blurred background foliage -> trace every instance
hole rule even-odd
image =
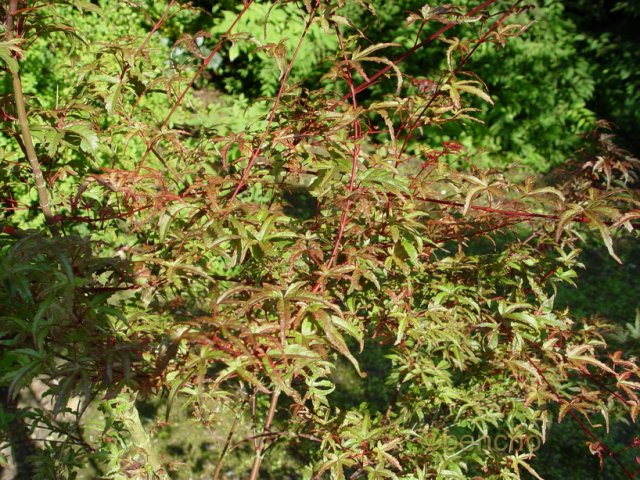
[[[636,154],[640,146],[636,133],[640,123],[638,86],[639,82],[640,44],[637,27],[638,7],[632,2],[611,1],[583,2],[579,1],[535,0],[526,3],[532,6],[526,17],[536,26],[501,49],[484,46],[472,57],[467,69],[478,75],[489,87],[495,106],[478,101],[476,106],[483,110],[479,117],[485,124],[451,122],[445,129],[425,130],[423,135],[435,140],[457,139],[471,150],[473,162],[488,166],[518,163],[538,172],[544,172],[561,164],[581,146],[581,138],[593,129],[598,118],[611,121],[624,146]],[[250,42],[228,46],[209,79],[209,86],[228,94],[253,98],[276,93],[279,71],[261,47],[281,35],[289,39],[285,46],[290,53],[303,24],[297,17],[295,9],[279,10],[268,17],[269,5],[267,1],[243,20],[243,26],[255,36]],[[397,42],[397,54],[414,45],[412,40],[418,32],[418,25],[406,25],[407,13],[419,11],[425,2],[410,0],[392,2],[373,0],[371,6],[378,14],[363,31],[372,43]],[[320,81],[329,66],[324,61],[323,53],[328,37],[313,29],[297,62],[299,79],[312,85]],[[443,60],[439,49],[419,49],[404,67],[418,81],[439,81],[430,72],[439,71]],[[237,10],[224,8],[224,2],[195,2],[212,16],[201,16],[199,26],[213,33],[222,33]],[[349,18],[368,15],[368,10],[354,2],[346,2],[343,14]],[[375,98],[385,87],[379,86],[362,94]],[[459,28],[460,36],[473,36],[473,29]],[[458,5],[475,5],[474,1],[462,1]]]
[[[427,137],[434,143],[455,139],[468,149],[467,161],[486,166],[522,165],[525,170],[543,174],[551,171],[584,146],[598,119],[610,120],[621,143],[636,156],[640,153],[640,69],[639,3],[633,1],[531,0],[530,18],[536,23],[527,32],[501,49],[481,47],[467,66],[487,83],[495,108],[477,103],[483,123],[452,123],[438,129],[425,128],[415,139]],[[274,62],[274,48],[286,51],[289,58],[304,27],[303,17],[295,5],[271,11],[272,2],[260,2],[244,17],[237,31],[247,32],[234,38],[220,51],[187,99],[187,109],[174,117],[172,127],[207,131],[213,136],[249,128],[260,128],[266,108],[260,97],[276,95],[284,65]],[[148,32],[167,4],[164,0],[151,0],[141,10],[113,0],[101,0],[102,16],[60,7],[60,17],[81,31],[84,40],[70,46],[65,35],[55,33],[37,40],[22,66],[25,93],[43,109],[55,108],[58,97],[72,91],[81,99],[81,84],[107,83],[105,102],[116,101],[117,86],[112,78],[101,77],[100,63],[124,55]],[[639,351],[635,311],[640,305],[640,249],[637,244],[622,242],[619,252],[625,263],[621,269],[600,249],[586,249],[581,261],[588,267],[573,290],[565,286],[558,294],[559,303],[580,317],[601,317],[612,322],[611,338],[623,349]],[[220,402],[219,415],[207,428],[188,420],[196,414],[193,405],[173,406],[170,425],[158,427],[154,422],[164,406],[152,400],[137,398],[143,424],[153,431],[159,453],[167,458],[189,458],[188,471],[209,479],[225,439],[219,432],[227,431],[239,414],[234,407]],[[237,15],[238,1],[200,1],[168,19],[162,35],[151,37],[153,62],[182,64],[185,74],[195,71],[198,56],[207,55],[212,45]],[[385,375],[389,371],[386,347],[374,343],[359,360],[370,377],[365,383],[348,368],[337,369],[332,400],[348,409],[359,405],[382,413],[392,394]],[[572,479],[603,478],[594,458],[585,457],[582,432],[569,422],[553,426],[553,440],[544,447],[533,465],[543,477]],[[406,26],[407,13],[421,9],[423,1],[406,0],[394,1],[373,0],[372,5],[378,16],[363,33],[373,42],[398,41],[397,53],[411,46],[419,26]],[[330,82],[323,78],[330,67],[324,56],[335,37],[326,36],[314,25],[297,59],[293,81],[309,86]],[[266,479],[299,478],[298,471],[307,461],[303,448],[296,452],[280,447],[270,454]],[[77,159],[90,157],[96,168],[110,165],[108,155],[93,144],[91,134],[77,126],[90,120],[74,111],[74,128],[64,140],[81,143]],[[438,82],[430,73],[439,70],[443,61],[440,49],[420,49],[405,66],[418,85],[425,81]],[[156,100],[167,92],[151,92],[137,108],[146,115],[162,119],[167,113],[167,102]],[[247,471],[249,458],[239,446],[227,459],[228,479],[241,478],[232,472]],[[23,224],[35,214],[33,209],[4,210],[14,224]],[[12,198],[25,205],[32,205],[32,194],[26,185],[24,191],[11,192]],[[365,13],[355,2],[346,2],[344,17],[354,18]],[[123,156],[140,158],[145,145],[133,142]],[[362,95],[368,101],[374,101],[383,89],[379,86]],[[0,95],[7,95],[10,79],[0,77]],[[13,139],[0,136],[0,146],[11,152]],[[184,478],[180,464],[174,464],[173,478]],[[0,177],[26,173],[15,170],[0,172]],[[634,434],[623,427],[611,436]],[[474,36],[474,32],[460,28],[460,35]],[[76,162],[75,169],[87,168],[84,161]],[[85,76],[97,76],[97,82],[86,82]],[[471,6],[478,2],[466,0],[457,3]],[[104,57],[94,55],[96,48],[103,49]],[[202,33],[187,38],[184,33],[197,31]],[[617,478],[615,473],[606,472],[606,478]],[[88,257],[87,273],[94,268]],[[290,202],[297,208],[298,199],[294,196]],[[100,127],[109,128],[108,117]],[[53,163],[54,155],[43,156]],[[128,232],[117,233],[126,240]],[[70,62],[80,68],[67,68]],[[47,132],[34,132],[44,138]]]

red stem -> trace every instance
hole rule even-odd
[[[340,246],[347,223],[348,216],[351,208],[352,200],[348,197],[346,206],[341,215],[337,237],[329,260],[326,267],[330,270],[337,257]],[[361,126],[357,117],[353,120],[354,132],[354,139],[356,142],[352,156],[352,166],[350,174],[350,178],[348,188],[349,193],[353,192],[355,188],[355,178],[357,171],[357,161],[360,151],[360,146],[357,142],[362,136]],[[352,104],[354,111],[357,109],[357,103],[356,92],[353,81],[351,67],[347,60],[343,39],[338,28],[336,26],[337,35],[345,64],[346,74],[346,80],[349,86],[351,94]],[[320,289],[320,284],[318,281],[313,290],[314,292]]]
[[[483,44],[491,33],[506,20],[522,1],[523,0],[517,0],[489,29],[476,43],[472,49],[466,54],[460,62],[455,71],[451,73],[445,83],[451,80],[467,62],[479,47],[479,46]],[[410,125],[402,146],[397,155],[398,159],[396,162],[396,167],[402,153],[404,152],[413,133],[417,127],[422,116],[431,106],[434,101],[440,94],[440,85],[439,83],[436,90],[433,94],[429,102],[421,109],[414,122]]]
[[[385,66],[369,77],[369,80],[366,81],[355,87],[355,94],[359,93],[376,83],[381,76],[387,73],[398,64],[408,58],[419,49],[428,44],[431,43],[452,28],[458,24],[455,23],[451,23],[444,26],[426,39],[409,49],[390,64]],[[498,0],[486,0],[485,2],[471,10],[464,15],[466,17],[470,17],[483,10],[487,7],[496,2]],[[346,94],[330,109],[333,110],[339,104],[345,101],[351,94]]]
[[[560,219],[558,215],[536,213],[519,210],[507,210],[484,206],[470,205],[469,209],[482,211],[501,214],[502,215],[513,217],[530,218],[537,218],[557,220]],[[464,208],[465,204],[460,202],[438,199],[427,197],[414,197],[418,200],[433,203]],[[573,220],[582,223],[588,223],[591,221],[589,218],[580,216]]]
[[[315,5],[310,14],[302,34],[299,39],[291,59],[288,63],[284,74],[275,100],[268,117],[267,124],[258,144],[251,156],[248,164],[243,171],[242,175],[238,184],[232,194],[229,201],[232,202],[241,190],[245,183],[250,171],[255,163],[261,151],[266,138],[270,132],[270,128],[273,121],[278,107],[285,89],[287,80],[304,39],[306,36],[314,18],[320,0],[317,0]]]
[[[604,442],[600,440],[594,432],[590,430],[582,420],[578,417],[576,413],[569,409],[567,413],[575,420],[588,437],[592,439],[607,455],[613,459],[616,464],[620,467],[628,478],[633,479],[634,475],[627,469],[619,458],[617,453],[609,448]],[[529,364],[533,367],[552,393],[560,403],[570,403],[560,395],[537,365],[533,361],[529,355],[523,352],[524,355]]]
[[[248,9],[253,2],[253,0],[248,0],[244,5],[241,11],[224,34],[218,43],[206,58],[202,62],[200,66],[193,76],[176,101],[167,115],[158,128],[160,132],[168,123],[170,119],[184,99],[189,90],[191,89],[196,80],[202,73],[214,57],[222,47],[225,42],[226,38]],[[149,142],[137,168],[138,172],[141,168],[153,147],[159,137]]]

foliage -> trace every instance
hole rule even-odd
[[[253,96],[276,96],[288,60],[296,49],[297,41],[305,29],[304,12],[293,4],[284,5],[280,8],[275,8],[268,3],[254,5],[238,23],[238,33],[230,37],[230,45],[224,57],[220,56],[220,65],[217,72],[225,86],[225,90]],[[304,81],[311,83],[318,81],[323,69],[319,68],[326,56],[336,48],[336,38],[325,34],[319,25],[314,23],[305,35],[306,40],[301,46],[297,55],[301,60],[296,63],[296,68],[291,77],[292,82]],[[217,38],[224,33],[236,18],[237,11],[226,10],[222,12],[223,18],[212,26],[209,31],[213,38]]]
[[[638,38],[636,25],[640,12],[640,8],[638,2],[619,1],[589,2],[577,1],[565,2],[568,16],[584,34],[578,41],[578,46],[584,59],[588,61],[591,75],[595,82],[595,92],[588,105],[601,117],[613,122],[616,126],[620,136],[620,141],[636,154],[640,149],[640,144],[635,133],[640,125],[640,114],[635,107],[640,99],[637,86],[639,78],[637,70],[632,66],[638,64],[640,42]]]
[[[624,263],[620,265],[612,258],[599,249],[586,247],[585,251],[581,257],[584,264],[590,266],[581,272],[576,286],[568,286],[559,290],[558,303],[559,307],[569,307],[576,316],[581,317],[593,315],[601,315],[611,320],[623,323],[632,319],[638,306],[639,290],[640,286],[636,280],[638,273],[638,267],[637,260],[638,256],[637,243],[630,239],[620,241],[617,247],[618,252]]]
[[[109,478],[165,478],[196,474],[213,478],[285,478],[518,478],[525,472],[537,476],[530,463],[553,422],[571,418],[583,430],[591,453],[631,477],[634,466],[625,464],[599,437],[618,416],[635,423],[639,410],[640,371],[634,358],[608,352],[602,325],[576,321],[555,305],[557,284],[574,282],[583,232],[596,232],[614,259],[613,237],[623,228],[633,232],[640,214],[638,194],[629,188],[638,161],[604,139],[584,161],[567,162],[552,185],[477,166],[462,144],[418,134],[474,120],[478,105],[496,102],[472,63],[505,43],[517,45],[532,15],[528,9],[491,0],[478,6],[422,7],[409,16],[414,35],[372,43],[364,29],[375,8],[363,2],[354,16],[339,2],[244,3],[234,17],[222,11],[209,31],[189,32],[180,25],[200,25],[200,10],[174,1],[124,6],[132,23],[101,29],[94,26],[117,24],[114,2],[52,1],[32,10],[13,0],[0,9],[4,22],[0,53],[7,79],[3,84],[2,160],[8,166],[0,178],[6,217],[1,227],[1,340],[0,387],[8,391],[1,418],[44,433],[25,462],[18,461],[19,442],[7,427],[3,441],[12,447],[18,468],[44,479],[83,474]],[[230,73],[242,53],[241,77],[259,77],[264,98],[254,103],[202,90],[202,76],[219,74],[230,92],[242,85]],[[380,394],[376,402],[346,403],[339,378],[346,365]],[[179,447],[156,442],[179,422],[194,421],[194,438]],[[410,59],[428,50],[437,83],[418,83]],[[39,406],[15,406],[36,380],[46,385]],[[39,85],[37,72],[55,63],[55,87]],[[321,80],[305,60],[327,58]],[[498,235],[510,240],[496,248]],[[150,419],[139,414],[149,404]],[[479,239],[489,246],[478,252]]]

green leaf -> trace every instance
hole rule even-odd
[[[81,150],[87,153],[94,154],[96,153],[100,140],[98,135],[89,124],[79,123],[69,125],[64,128],[64,132],[69,132],[76,135],[80,138],[80,146]]]
[[[419,264],[418,257],[418,252],[414,245],[406,239],[404,237],[401,241],[402,246],[404,250],[407,254],[411,261],[414,265],[418,265]]]
[[[337,351],[347,358],[352,364],[358,373],[362,378],[366,378],[366,373],[361,372],[358,362],[351,353],[342,335],[334,325],[331,316],[323,310],[314,312],[314,316],[318,321],[323,330],[330,345]]]
[[[74,0],[74,4],[77,8],[81,10],[85,10],[89,11],[102,15],[102,10],[99,6],[87,1],[83,0]]]
[[[16,59],[14,58],[11,50],[0,41],[0,60],[3,60],[6,65],[11,72],[18,73],[19,71],[19,65]]]

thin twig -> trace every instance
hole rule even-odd
[[[228,36],[237,24],[253,2],[253,0],[248,0],[244,5],[242,9],[217,44],[206,58],[202,60],[201,64],[189,81],[158,128],[158,131],[162,131],[168,124],[170,119],[180,105],[195,82],[224,44]],[[160,136],[159,136],[147,143],[147,147],[136,170],[140,171],[146,159]]]
[[[365,90],[377,82],[379,78],[391,70],[399,64],[408,58],[419,49],[431,43],[452,28],[458,24],[453,22],[443,27],[423,41],[415,45],[397,58],[389,64],[379,70],[372,75],[370,75],[368,80],[355,87],[355,94],[359,93]],[[464,17],[470,17],[483,10],[498,0],[486,0],[485,2],[471,10]],[[331,109],[331,110],[335,109],[339,104],[347,100],[351,95],[351,93],[346,93]]]
[[[254,150],[246,167],[243,171],[239,182],[231,196],[229,202],[233,201],[243,187],[250,172],[261,152],[267,136],[270,132],[271,126],[276,114],[280,102],[285,90],[287,81],[303,42],[315,17],[316,9],[319,5],[319,0],[318,0],[310,13],[307,21],[290,60],[288,63],[282,78],[278,92],[273,105],[270,111],[264,131],[260,138],[258,145]]]
[[[48,226],[53,235],[58,235],[58,230],[56,224],[56,220],[51,207],[49,194],[39,161],[37,157],[31,134],[20,74],[17,68],[14,70],[9,68],[12,78],[13,87],[16,111],[27,158],[30,165],[36,189],[38,195],[39,205]],[[16,37],[16,33],[14,30],[14,18],[18,11],[18,0],[10,0],[8,13],[5,22],[7,37],[10,40]]]
[[[264,436],[256,438],[256,448],[254,460],[251,473],[249,480],[255,480],[258,478],[260,466],[261,465],[264,449]],[[280,389],[276,388],[271,396],[271,400],[267,418],[265,422],[263,433],[268,433],[273,421],[280,393]]]
[[[523,0],[517,0],[488,30],[475,44],[471,50],[462,58],[455,71],[451,72],[447,79],[443,82],[440,81],[436,89],[428,103],[420,110],[414,121],[410,124],[402,146],[397,154],[398,158],[396,162],[396,168],[401,156],[407,148],[409,140],[415,130],[418,126],[421,118],[424,114],[431,106],[435,100],[442,92],[440,85],[450,82],[468,61],[477,50],[486,40],[513,12]],[[465,16],[470,16],[479,10],[474,9]]]
[[[352,162],[349,183],[347,188],[350,195],[355,189],[355,179],[357,171],[358,159],[360,152],[360,146],[358,142],[362,137],[362,130],[357,115],[353,122],[354,136],[354,146],[352,156]],[[352,199],[348,198],[344,209],[341,216],[336,240],[327,265],[327,269],[331,268],[337,257],[345,229],[348,223],[348,217],[352,204]],[[346,80],[350,89],[351,101],[354,111],[358,109],[356,94],[351,67],[347,59],[343,39],[337,26],[336,31],[342,53],[345,66]],[[315,293],[322,287],[318,282],[312,291]]]
[[[618,466],[628,478],[633,479],[635,475],[624,465],[620,459],[618,454],[614,451],[601,440],[597,436],[578,416],[573,410],[570,409],[566,412],[576,421],[578,425],[588,437],[594,441]],[[559,403],[569,404],[570,402],[562,397],[559,393],[547,378],[544,373],[534,361],[531,358],[527,353],[523,352],[523,354],[527,361],[536,371],[547,386],[552,394],[555,396]]]
[[[236,416],[232,425],[229,431],[226,439],[225,444],[221,453],[214,472],[213,477],[214,480],[218,480],[220,473],[222,469],[223,463],[224,458],[229,448],[234,434],[236,429],[239,422],[239,416]]]

